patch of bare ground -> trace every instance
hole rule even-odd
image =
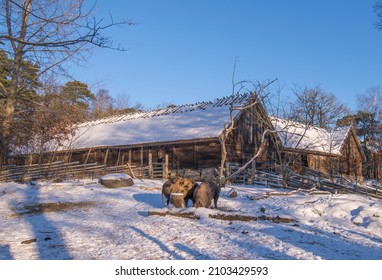
[[[32,204],[26,205],[22,208],[21,209],[19,208],[15,211],[17,216],[26,215],[37,215],[50,212],[61,212],[82,209],[88,209],[95,206],[97,202],[90,201],[87,201],[83,202],[52,202]]]

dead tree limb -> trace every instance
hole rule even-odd
[[[148,211],[148,216],[155,216],[153,215],[160,216],[172,216],[186,218],[190,219],[194,219],[195,220],[200,218],[194,213],[190,212],[186,213],[178,212],[170,212],[168,211],[164,212],[152,211]]]
[[[276,196],[289,196],[294,195],[298,193],[304,193],[308,195],[329,195],[332,193],[325,191],[320,191],[313,188],[313,189],[308,190],[300,189],[294,191],[288,192],[272,192],[259,195],[247,195],[247,199],[248,198],[251,200],[258,200],[265,199],[269,197]]]
[[[230,121],[228,125],[224,124],[223,130],[219,137],[219,139],[221,146],[221,159],[219,171],[219,176],[223,178],[224,172],[224,168],[225,162],[227,158],[227,153],[226,142],[229,136],[235,128],[235,122],[234,111],[242,111],[253,108],[262,102],[270,93],[263,94],[265,89],[277,80],[273,80],[263,85],[259,83],[256,85],[249,81],[242,81],[238,83],[233,83],[233,94],[237,86],[240,86],[238,93],[244,88],[243,84],[251,84],[255,88],[252,92],[253,97],[248,100],[246,104],[243,104],[235,106],[233,103],[230,106]]]
[[[245,164],[236,171],[226,178],[229,179],[230,179],[234,177],[241,172],[247,168],[249,164],[250,164],[265,152],[267,143],[266,138],[266,137],[268,133],[272,133],[275,132],[268,129],[266,129],[263,133],[261,142],[260,147],[257,153]]]
[[[263,215],[259,216],[249,216],[237,214],[210,214],[208,217],[213,219],[231,221],[242,221],[246,222],[255,221],[270,221],[276,223],[294,223],[296,222],[293,218],[281,217],[277,216],[275,217]],[[181,213],[183,212],[173,212],[165,211],[167,212],[148,211],[148,216],[158,215],[159,216],[172,216],[191,219],[196,220],[201,218],[193,212]]]

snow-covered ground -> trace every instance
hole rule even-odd
[[[0,259],[82,259],[91,260],[95,259],[114,260],[129,259],[144,260],[149,259],[162,260],[207,259],[218,260],[241,259],[291,260],[296,259],[382,259],[382,202],[376,199],[350,194],[317,194],[270,189],[251,186],[228,186],[222,190],[217,209],[189,208],[185,211],[194,211],[201,219],[192,220],[183,217],[148,215],[148,211],[179,211],[162,205],[161,194],[162,181],[142,180],[136,179],[133,187],[106,189],[95,181],[74,181],[62,183],[42,182],[32,184],[0,183]],[[229,215],[267,216],[292,218],[296,222],[288,223],[276,223],[261,220],[246,222],[211,219],[208,215],[218,213]],[[238,191],[238,197],[230,198],[226,195],[232,187]]]

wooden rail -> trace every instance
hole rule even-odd
[[[21,181],[27,181],[40,179],[55,180],[89,178],[93,179],[108,173],[125,173],[134,178],[147,178],[150,173],[152,177],[161,179],[163,172],[163,168],[161,164],[151,166],[141,167],[126,165],[110,166],[95,163],[83,164],[76,162],[65,163],[61,161],[46,164],[17,166],[13,165],[4,166],[0,171],[0,182]],[[290,171],[286,181],[284,183],[279,169],[274,172],[267,172],[256,170],[254,176],[250,173],[252,170],[246,172],[251,175],[245,178],[253,178],[252,184],[263,185],[267,187],[275,187],[279,188],[285,186],[292,189],[310,189],[314,188],[334,193],[356,193],[378,198],[382,198],[382,185],[378,183],[370,185],[360,184],[345,177],[340,177],[338,181],[334,182],[322,173],[307,172],[303,175]]]
[[[96,163],[84,164],[79,164],[79,162],[64,163],[64,162],[59,161],[54,163],[35,165],[13,166],[15,165],[4,166],[0,171],[0,182],[19,181],[27,181],[41,179],[57,180],[62,179],[85,178],[92,178],[109,173],[124,173],[130,174],[134,167],[129,167],[126,165],[114,166],[110,167]]]
[[[355,193],[382,199],[382,185],[376,182],[371,185],[357,183],[356,181],[344,176],[342,177],[336,177],[335,181],[330,179],[329,175],[316,171],[308,171],[301,174],[296,173],[288,169],[288,173],[289,173],[285,182],[283,181],[280,169],[276,168],[276,172],[269,172],[257,170],[255,172],[252,170],[246,170],[247,176],[249,178],[253,178],[252,184],[257,185],[261,185],[274,188],[286,187],[292,189],[314,189],[326,191],[333,193]],[[254,177],[253,175],[249,173],[254,172]]]

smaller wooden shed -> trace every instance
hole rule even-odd
[[[353,127],[351,126],[336,128],[332,130],[328,130],[291,121],[272,117],[271,120],[273,126],[277,133],[281,146],[282,160],[291,162],[296,171],[300,171],[305,167],[332,175],[342,174],[358,178],[362,178],[362,167],[365,160],[365,156],[358,138]]]

